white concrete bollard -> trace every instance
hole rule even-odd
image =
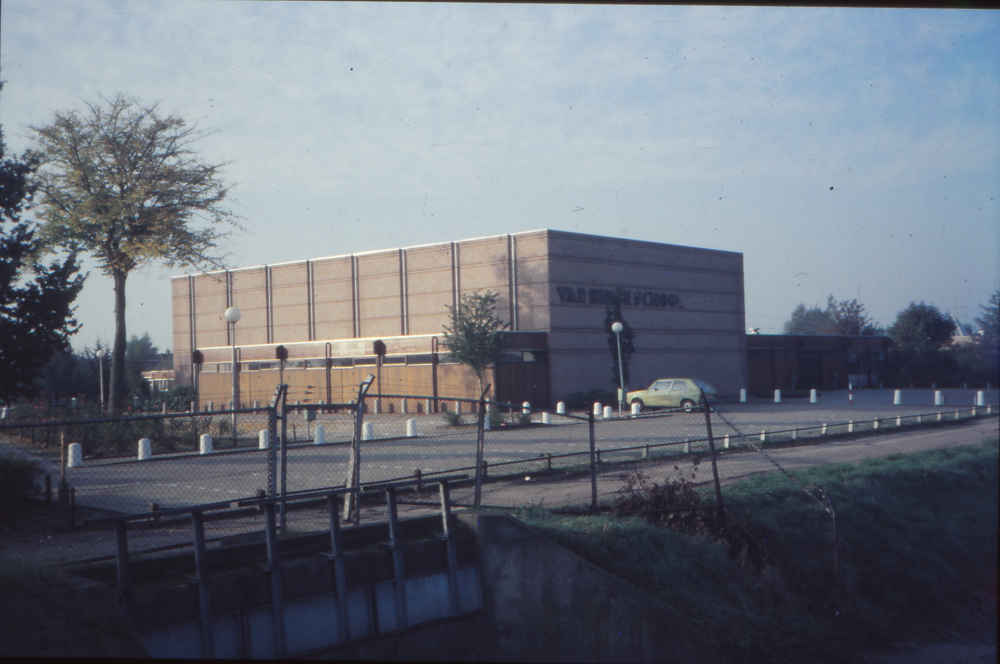
[[[916,420],[917,424],[923,423],[922,422],[922,414],[918,414],[916,417]]]
[[[814,388],[810,390],[810,403],[817,403],[817,390]]]
[[[426,399],[425,401],[424,414],[431,414],[432,410],[432,406],[431,399]]]
[[[640,412],[640,404],[637,402],[633,402],[631,405],[631,415],[634,417],[639,416]]]
[[[937,412],[937,418],[936,416],[937,421],[941,421],[942,419],[942,412],[940,411]]]
[[[746,389],[741,389],[740,392],[740,401],[741,403],[745,403],[747,399],[746,398]]]
[[[210,412],[214,412],[215,408],[214,407],[214,401],[209,401],[208,404],[208,411]]]
[[[313,430],[314,444],[325,444],[325,429],[324,425],[316,425]]]
[[[895,390],[894,392],[894,396],[893,405],[901,405],[902,394],[902,390]]]
[[[990,415],[992,412],[992,406],[991,404],[986,406],[987,410],[987,415]]]
[[[723,446],[725,450],[730,448],[730,436],[731,435],[727,434],[724,437],[724,442]]]
[[[602,413],[602,406],[599,402],[595,402],[593,406],[593,413],[595,417],[600,417]]]
[[[880,420],[876,418],[873,422],[873,429],[877,431],[880,427]]]
[[[766,440],[766,430],[762,430],[761,434],[760,435],[760,442],[765,444]]]
[[[462,412],[462,402],[457,400],[455,402],[455,413],[457,414],[461,414]]]
[[[613,410],[611,406],[605,406],[603,409],[603,418],[605,419],[609,419],[613,417]]]
[[[67,467],[71,468],[78,467],[83,465],[82,447],[80,443],[71,443],[68,447]]]
[[[209,434],[202,434],[200,437],[200,454],[208,454],[213,452],[212,444],[212,436]]]
[[[849,433],[853,433],[854,431],[854,421],[849,421],[848,423],[848,427],[847,432]]]
[[[798,440],[798,429],[797,426],[793,431],[792,438],[793,442]]]
[[[418,437],[417,428],[417,424],[416,419],[408,419],[406,422],[406,437]]]
[[[151,440],[147,438],[143,438],[138,441],[138,460],[146,460],[152,458],[151,445]]]
[[[362,441],[368,441],[373,440],[374,436],[374,428],[372,422],[364,422],[362,426]]]
[[[565,409],[565,403],[560,401],[557,404],[556,410],[557,414],[565,414],[566,410]]]
[[[269,445],[269,430],[261,430],[258,437],[259,443],[259,449],[268,449]]]
[[[827,423],[823,423],[821,429],[821,435],[827,435]]]
[[[543,425],[547,425],[551,424],[551,414],[547,411],[542,413],[542,423]]]
[[[896,427],[900,427],[902,418],[900,415],[897,415],[896,422]]]
[[[402,399],[401,404],[402,413],[404,414],[408,414],[408,399]]]
[[[934,396],[934,406],[940,406],[944,404],[943,396],[941,391],[935,391]]]
[[[780,389],[775,389],[774,392],[774,403],[781,403],[781,393]]]
[[[971,411],[971,415],[972,417],[976,417],[977,415],[977,408],[978,407],[974,406]]]
[[[530,414],[531,410],[531,403],[526,401],[522,403],[522,414]]]
[[[983,391],[978,391],[976,399],[976,406],[985,406],[985,395]]]

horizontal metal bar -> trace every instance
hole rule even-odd
[[[196,512],[201,512],[225,509],[231,509],[233,504],[231,501],[222,502],[161,510],[147,512],[94,519],[85,521],[83,525],[98,525],[147,519],[156,517],[158,518],[189,514]]]

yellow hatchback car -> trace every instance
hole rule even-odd
[[[640,408],[683,408],[685,412],[690,412],[696,408],[700,408],[701,392],[703,390],[710,406],[717,401],[716,390],[709,384],[701,379],[693,378],[666,378],[657,380],[646,389],[627,393],[627,404],[639,403]]]

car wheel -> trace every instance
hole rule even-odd
[[[689,399],[682,400],[681,406],[685,412],[691,412],[694,410],[695,406],[694,402]]]
[[[640,399],[633,399],[630,403],[630,405],[634,404],[638,404],[640,413],[643,410],[644,406],[643,401]]]

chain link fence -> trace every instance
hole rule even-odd
[[[260,536],[264,518],[257,509],[236,507],[236,502],[262,496],[279,497],[336,487],[362,487],[358,500],[350,499],[343,515],[354,522],[385,518],[384,492],[363,490],[369,485],[410,480],[411,486],[398,491],[402,515],[439,509],[435,478],[465,474],[467,481],[452,483],[451,497],[456,506],[513,509],[536,506],[557,510],[586,511],[622,504],[640,488],[654,484],[684,493],[684,506],[717,509],[720,503],[737,519],[750,513],[759,497],[794,492],[812,502],[835,526],[833,508],[818,487],[805,487],[766,450],[812,437],[986,414],[987,409],[968,409],[759,433],[730,414],[666,409],[617,417],[616,412],[597,406],[590,412],[555,412],[522,405],[411,394],[368,394],[372,381],[365,381],[350,404],[288,403],[280,385],[271,404],[254,409],[37,422],[7,419],[0,426],[0,440],[43,458],[53,495],[77,511],[71,517],[77,530],[72,548],[59,554],[63,562],[113,557],[114,537],[107,526],[80,527],[86,521],[119,514],[134,514],[214,503],[231,503],[233,507],[205,512],[205,532],[210,543]],[[129,525],[129,550],[136,553],[190,545],[190,517],[151,517]],[[280,513],[285,531],[307,532],[327,527],[326,505],[301,503]],[[29,556],[47,550],[47,542],[21,538],[12,549]]]

